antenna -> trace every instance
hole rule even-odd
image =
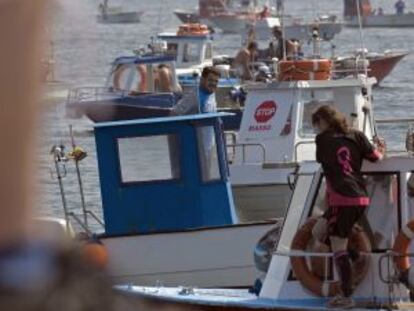
[[[359,27],[360,41],[361,46],[363,63],[365,76],[366,76],[366,80],[368,77],[368,70],[366,60],[366,56],[364,44],[364,40],[362,27],[361,10],[361,6],[360,8],[361,3],[360,0],[355,0],[357,4],[357,11],[358,21]],[[358,64],[356,64],[357,66],[358,68]]]

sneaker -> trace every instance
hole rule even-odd
[[[354,300],[350,297],[346,297],[339,295],[338,295],[334,297],[329,301],[328,302],[326,306],[329,308],[336,308],[347,309],[352,308],[356,305],[355,304]]]

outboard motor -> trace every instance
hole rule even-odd
[[[238,102],[240,106],[244,106],[245,101],[247,96],[247,92],[240,86],[235,86],[234,88],[233,86],[229,92],[229,95],[232,101],[237,102]]]

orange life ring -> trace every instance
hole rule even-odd
[[[188,24],[184,24],[180,26],[177,32],[177,35],[185,36],[186,35],[205,35],[209,34],[209,30],[207,26],[202,24],[196,23],[190,23]]]
[[[305,60],[282,60],[278,62],[279,70],[279,78],[281,81],[296,80],[328,80],[330,77],[332,66],[332,61],[328,59],[309,59]]]
[[[146,78],[147,74],[145,65],[141,64],[136,65],[136,67],[138,75],[138,85],[136,90],[134,91],[142,92],[146,92],[147,90],[147,85]],[[118,66],[118,68],[114,71],[113,78],[113,88],[116,90],[125,90],[125,88],[121,85],[121,79],[125,70],[129,67],[127,64],[125,64]],[[132,91],[130,90],[126,90],[127,91]]]
[[[310,270],[305,257],[301,257],[291,256],[291,263],[295,277],[300,281],[302,285],[313,293],[319,296],[334,296],[340,292],[340,285],[338,281],[334,282],[324,282]],[[297,232],[292,242],[291,249],[293,250],[306,251],[309,242],[312,238],[312,230],[317,220],[316,218],[310,218]],[[354,226],[348,244],[349,242],[350,247],[361,252],[371,252],[371,247],[369,239],[359,226]],[[354,277],[353,281],[354,285],[358,285],[364,278],[369,268],[369,257],[361,257],[361,260],[356,261],[353,265],[353,273]]]
[[[393,252],[403,255],[394,257],[394,262],[399,272],[401,273],[409,271],[410,267],[411,267],[410,262],[408,255],[408,251],[409,245],[411,241],[414,236],[414,218],[404,227],[401,230],[395,239],[393,246]]]

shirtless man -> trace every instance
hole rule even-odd
[[[252,63],[256,55],[258,50],[258,46],[257,42],[252,41],[254,42],[250,42],[246,48],[243,48],[239,51],[234,60],[233,65],[240,77],[244,80],[253,80]]]

